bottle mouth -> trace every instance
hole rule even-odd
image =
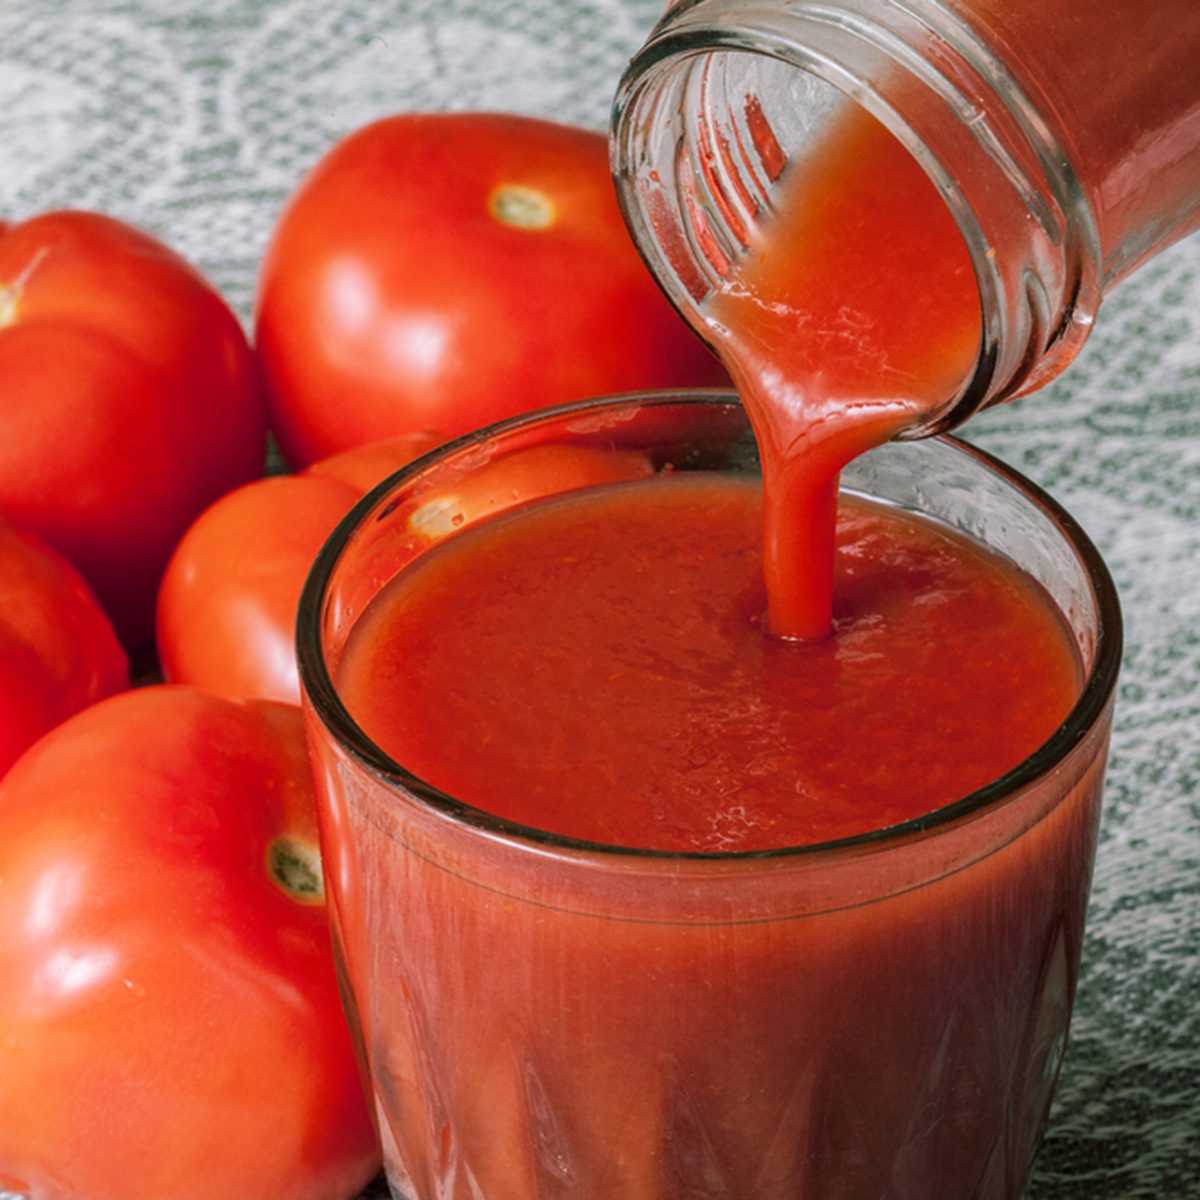
[[[857,105],[884,126],[921,165],[956,222],[974,270],[980,309],[980,337],[973,365],[945,401],[901,437],[922,437],[954,428],[978,409],[1038,388],[1069,364],[1090,332],[1100,299],[1101,259],[1094,215],[1055,133],[1036,105],[968,25],[932,0],[910,0],[903,6],[856,0],[843,3],[763,6],[740,12],[733,24],[708,0],[669,13],[625,71],[613,104],[611,152],[618,197],[634,241],[671,302],[703,338],[713,340],[702,302],[725,283],[729,266],[747,251],[749,232],[774,211],[779,177],[820,143],[837,111]]]

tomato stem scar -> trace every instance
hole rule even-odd
[[[291,898],[303,903],[321,903],[324,899],[324,884],[320,852],[316,846],[283,835],[270,843],[267,854],[268,871],[272,881]]]
[[[504,184],[493,189],[488,199],[488,209],[492,216],[502,223],[521,229],[544,229],[553,224],[556,218],[556,211],[553,201],[544,192],[520,184]]]

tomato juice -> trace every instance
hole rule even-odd
[[[338,682],[344,702],[366,734],[397,762],[442,791],[523,825],[590,842],[672,851],[763,850],[842,839],[922,816],[999,778],[1040,746],[1067,715],[1079,691],[1078,656],[1061,620],[1032,581],[948,529],[851,497],[841,505],[834,635],[802,644],[762,635],[761,488],[752,480],[681,472],[604,489],[584,489],[486,526],[425,556],[373,602],[349,641]]]

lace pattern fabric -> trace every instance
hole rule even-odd
[[[1031,1200],[1158,1199],[1200,1195],[1200,632],[1200,239],[1193,236],[1139,271],[1107,300],[1091,342],[1064,376],[1041,393],[979,415],[961,432],[1046,487],[1080,520],[1109,562],[1123,597],[1127,646],[1081,981],[1069,1049],[1048,1134],[1030,1190]],[[659,0],[354,0],[336,6],[313,0],[29,0],[0,6],[0,216],[15,220],[52,207],[92,207],[144,227],[196,262],[248,322],[258,262],[284,200],[301,175],[337,138],[375,117],[407,109],[508,109],[603,128],[618,74],[660,12]]]

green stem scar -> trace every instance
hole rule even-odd
[[[324,902],[324,885],[320,852],[316,846],[284,835],[271,842],[267,852],[267,862],[270,878],[286,895],[300,902],[315,904]]]
[[[488,210],[496,220],[516,228],[533,230],[546,228],[554,223],[556,216],[555,204],[545,193],[525,185],[505,184],[494,189],[488,198]]]

